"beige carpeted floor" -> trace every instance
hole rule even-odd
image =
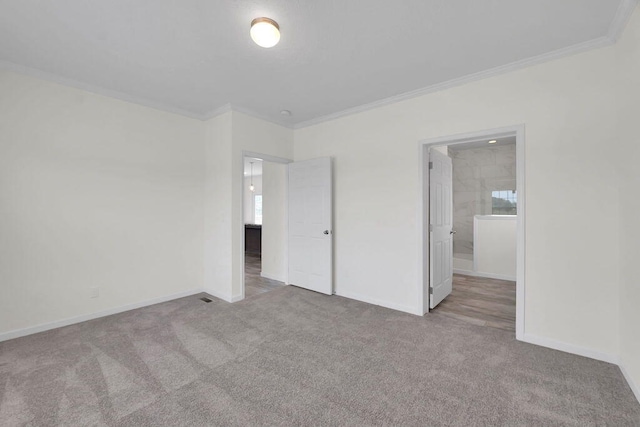
[[[284,287],[232,305],[218,300],[206,304],[194,296],[10,341],[0,343],[0,426],[106,425],[115,426],[295,425],[554,426],[640,426],[640,407],[616,366],[515,341],[510,332],[477,326],[435,314],[422,318],[334,296],[330,297],[292,287]]]

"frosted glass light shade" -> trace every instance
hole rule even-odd
[[[255,43],[264,48],[270,48],[276,45],[280,39],[280,33],[278,24],[273,19],[261,17],[263,18],[257,18],[252,21],[250,33],[251,37]]]

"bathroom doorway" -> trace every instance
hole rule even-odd
[[[519,337],[523,335],[524,325],[524,186],[524,144],[522,127],[518,127],[437,139],[423,142],[423,220],[424,312],[430,311],[482,326],[487,326],[514,332]]]

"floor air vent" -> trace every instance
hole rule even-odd
[[[200,300],[206,302],[204,303],[208,303],[212,302],[212,300],[206,297],[202,297],[201,299],[200,297]]]

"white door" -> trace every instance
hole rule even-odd
[[[453,231],[452,226],[453,222],[452,211],[452,161],[450,157],[431,149],[429,166],[430,170],[430,252],[430,308],[434,308],[452,292],[453,266]]]
[[[326,157],[311,160],[289,163],[289,170],[289,283],[293,285],[329,295],[333,293],[332,269],[332,179],[331,158]]]

